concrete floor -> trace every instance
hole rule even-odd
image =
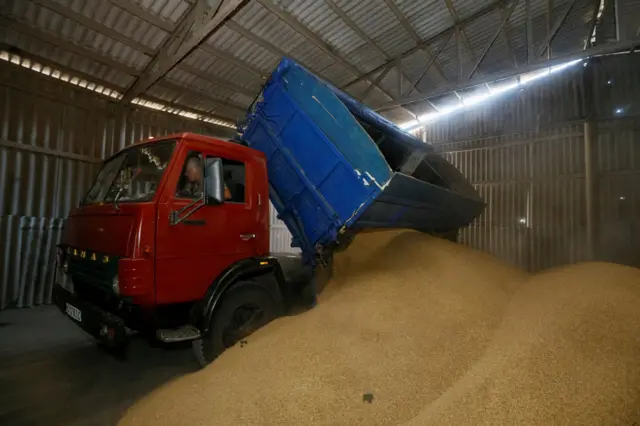
[[[144,339],[133,339],[127,360],[119,360],[105,353],[86,335],[54,307],[46,306],[30,309],[0,311],[0,426],[52,426],[59,425],[92,426],[115,425],[123,413],[137,400],[163,384],[177,377],[197,370],[197,365],[191,353],[190,346],[168,349],[150,347]]]

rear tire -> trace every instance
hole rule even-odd
[[[192,342],[193,351],[201,367],[204,367],[213,361],[228,348],[234,345],[273,320],[280,316],[282,309],[278,302],[274,301],[267,289],[263,288],[259,284],[252,282],[241,282],[234,285],[224,293],[218,308],[212,318],[208,334],[199,339]]]

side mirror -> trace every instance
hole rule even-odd
[[[220,158],[205,158],[204,179],[204,203],[207,205],[218,205],[224,203],[224,188],[222,162]]]

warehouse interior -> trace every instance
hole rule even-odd
[[[115,425],[136,401],[180,377],[200,374],[187,345],[169,347],[135,339],[124,361],[102,351],[53,305],[57,246],[62,243],[67,217],[90,189],[103,162],[135,142],[189,131],[227,141],[234,138],[249,109],[262,99],[262,89],[284,56],[423,141],[459,170],[487,205],[481,216],[459,232],[458,243],[491,255],[508,265],[532,274],[563,266],[595,261],[640,268],[640,47],[640,0],[5,0],[0,3],[0,315],[0,425]],[[269,239],[271,252],[297,254],[299,249],[291,247],[291,232],[270,205]],[[358,411],[350,417],[315,418],[316,424],[355,424],[366,415]],[[640,423],[640,397],[635,389],[626,402]],[[286,419],[243,422],[240,417],[225,424],[285,424]],[[637,337],[640,324],[620,313]],[[636,381],[640,368],[637,359],[627,372]],[[384,418],[380,424],[399,424],[404,415]]]

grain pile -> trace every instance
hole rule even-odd
[[[315,309],[295,317],[280,319],[249,337],[247,345],[230,349],[205,370],[176,380],[143,399],[127,413],[120,424],[131,425],[342,424],[346,425],[407,424],[632,424],[640,419],[640,270],[605,264],[587,264],[548,272],[531,277],[483,253],[414,232],[387,231],[360,235],[351,247],[336,259],[334,277]]]

